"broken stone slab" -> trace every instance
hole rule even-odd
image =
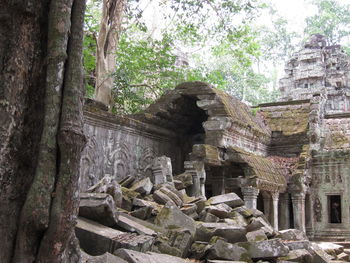
[[[285,230],[280,230],[277,236],[277,237],[282,239],[285,240],[297,241],[302,240],[308,240],[307,236],[306,235],[303,231],[296,229],[287,229]]]
[[[82,251],[83,257],[83,262],[86,263],[129,263],[121,258],[109,253],[108,252],[100,256],[91,256],[87,254]]]
[[[234,261],[220,260],[208,260],[205,262],[210,263],[246,263],[246,261]]]
[[[158,238],[154,243],[152,249],[153,252],[161,253],[184,258],[187,257],[190,248],[193,242],[193,238],[190,232],[186,230],[185,231],[181,230],[168,230],[167,233],[159,237]]]
[[[185,189],[185,187],[182,181],[177,180],[173,180],[174,185],[177,190],[181,190]]]
[[[139,234],[143,234],[151,236],[155,236],[158,234],[153,230],[143,225],[138,223],[135,219],[134,221],[131,216],[126,217],[126,216],[121,213],[119,213],[117,217],[118,221],[117,220],[117,225],[122,228],[128,231],[132,232],[136,232]]]
[[[89,254],[94,256],[101,255],[107,252],[113,253],[115,249],[122,248],[127,248],[140,251],[148,251],[151,247],[154,241],[154,237],[149,236],[145,235],[139,235],[128,233],[123,232],[103,225],[93,221],[83,218],[78,218],[77,224],[75,230],[76,235],[79,240],[80,247]]]
[[[164,254],[155,253],[153,252],[143,253],[131,250],[125,249],[118,249],[114,254],[119,257],[125,260],[129,263],[186,263],[185,259]]]
[[[192,245],[190,251],[190,253],[191,257],[196,259],[200,260],[204,258],[208,250],[211,246],[208,242],[195,241]]]
[[[217,236],[226,239],[228,242],[233,243],[247,241],[246,236],[246,229],[241,227],[238,227],[224,223],[205,223],[201,222],[197,224],[195,239],[196,241],[200,241],[209,242],[213,236]]]
[[[142,220],[145,220],[151,217],[153,209],[154,208],[148,207],[141,207],[141,208],[134,210],[130,213],[130,215],[138,218]]]
[[[244,204],[243,200],[236,194],[234,193],[227,193],[229,194],[225,194],[216,196],[210,198],[207,202],[210,205],[216,205],[224,203],[232,208],[233,208],[245,205]]]
[[[213,205],[206,207],[207,212],[212,214],[222,219],[230,217],[230,214],[232,210],[232,208],[224,203],[220,203],[222,204],[214,205]]]
[[[200,214],[203,210],[205,207],[206,199],[203,197],[197,197],[187,203],[190,204],[195,204],[197,207],[197,213]]]
[[[89,193],[105,193],[109,194],[113,197],[115,204],[117,207],[121,207],[122,203],[122,192],[121,187],[115,179],[110,175],[106,175],[96,184],[88,189],[86,192]]]
[[[254,210],[252,209],[250,209],[244,206],[239,206],[241,207],[237,207],[233,209],[234,214],[236,215],[238,214],[244,217],[245,218],[249,218],[253,216],[254,216]]]
[[[341,260],[346,262],[350,262],[349,261],[350,258],[348,254],[344,252],[341,253],[337,255],[337,260]]]
[[[122,204],[122,208],[128,211],[131,211],[133,206],[133,200],[134,198],[138,198],[141,194],[137,192],[132,190],[125,187],[122,187],[123,199]]]
[[[115,216],[115,204],[114,200],[111,195],[104,193],[80,193],[79,216],[96,221],[102,224],[107,226],[111,226],[115,225],[117,220]]]
[[[328,254],[333,256],[335,257],[339,254],[343,252],[344,252],[344,247],[340,245],[329,242],[319,242],[317,243],[320,248]]]
[[[153,193],[153,197],[156,202],[160,204],[164,204],[163,205],[167,204],[167,203],[172,205],[177,206],[175,202],[168,196],[166,194],[159,190],[157,190]]]
[[[180,190],[186,188],[192,185],[193,185],[193,179],[191,174],[186,172],[175,176],[174,175],[174,180],[180,181],[183,184],[181,184],[183,188],[177,189]]]
[[[224,241],[220,239],[219,239],[208,249],[208,253],[206,257],[208,259],[213,259],[234,260],[238,260],[246,262],[252,262],[252,261],[247,252],[247,250],[242,247]]]
[[[311,244],[309,250],[308,250],[311,254],[313,256],[314,260],[315,263],[323,263],[330,262],[333,258],[333,257],[325,252],[318,244],[311,242]]]
[[[173,190],[173,188],[164,186],[165,187],[162,187],[158,190],[160,191],[166,195],[179,207],[181,207],[183,203],[183,201],[180,197],[180,194],[175,193],[178,191],[174,188]]]
[[[265,233],[266,232],[260,229],[250,232],[249,231],[246,235],[246,237],[249,243],[250,242],[261,241],[266,240],[268,239]]]
[[[172,166],[170,157],[162,156],[160,157],[156,157],[153,162],[152,167],[152,183],[156,185],[166,183],[173,184]]]
[[[126,187],[127,188],[131,186],[136,179],[136,177],[134,176],[129,175],[127,176],[121,180],[120,179],[119,183],[122,187]]]
[[[238,213],[234,211],[231,214],[230,218],[225,218],[224,221],[226,223],[237,226],[243,227],[247,227],[248,223],[248,221],[245,217]]]
[[[284,243],[290,250],[305,249],[309,250],[310,246],[310,242],[307,240],[302,240],[300,241],[284,241]]]
[[[201,221],[209,223],[213,222],[211,223],[214,223],[219,222],[220,218],[208,212],[203,211],[201,215]]]
[[[190,217],[181,212],[181,210],[177,207],[173,205],[167,204],[166,204],[160,212],[155,219],[155,224],[163,227],[169,229],[182,229],[189,230],[192,236],[194,236],[196,232],[196,228],[195,221]]]
[[[246,249],[248,252],[249,256],[253,259],[268,259],[282,257],[287,256],[289,252],[289,248],[285,245],[283,243],[280,239],[270,239],[272,240],[267,240],[255,242],[241,242],[236,244]]]
[[[194,204],[186,204],[182,206],[180,210],[185,214],[189,216],[193,214],[197,214],[198,216],[197,211],[197,206]]]
[[[279,257],[277,261],[277,262],[284,261],[295,262],[304,263],[308,263],[313,262],[313,258],[311,254],[305,249],[299,249],[297,250],[289,251],[288,255],[283,257]]]
[[[256,218],[251,218],[250,222],[246,228],[248,233],[249,232],[254,231],[259,229],[263,229],[268,237],[270,237],[274,235],[274,230],[270,223],[266,221],[263,217],[258,217]]]
[[[150,194],[153,188],[153,185],[150,179],[150,178],[147,177],[143,179],[134,183],[131,187],[130,190],[137,192],[141,194],[146,195]]]

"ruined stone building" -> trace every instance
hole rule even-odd
[[[234,192],[243,197],[246,206],[262,210],[276,229],[298,228],[305,231],[311,239],[350,239],[350,165],[349,160],[350,136],[349,73],[350,75],[349,57],[343,52],[340,46],[326,46],[324,39],[320,36],[313,36],[300,51],[293,55],[285,67],[286,75],[280,82],[282,98],[278,102],[263,104],[253,109],[226,93],[202,82],[185,83],[168,92],[143,113],[125,117],[112,115],[92,101],[88,102],[85,108],[85,131],[89,138],[88,145],[84,151],[81,163],[81,186],[84,191],[108,173],[119,180],[131,174],[140,177],[150,177],[154,181],[159,171],[169,166],[166,156],[171,159],[172,174],[190,173],[195,183],[185,191],[192,196],[204,195],[208,197],[224,193]]]

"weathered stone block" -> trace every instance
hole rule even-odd
[[[208,206],[206,209],[208,213],[210,213],[222,219],[230,217],[230,214],[232,210],[233,209],[224,203],[221,204]]]
[[[155,185],[167,183],[173,184],[172,166],[170,157],[162,156],[154,159],[154,161],[152,165],[152,181]]]
[[[191,186],[193,183],[193,179],[191,174],[189,173],[183,173],[175,176],[174,175],[174,180],[176,180],[182,183],[183,184],[178,186],[182,188],[177,189],[179,188],[176,189],[180,190],[186,188],[189,186]]]
[[[122,214],[119,214],[117,218],[118,218],[118,220],[117,225],[122,228],[128,231],[132,232],[136,232],[140,234],[143,234],[152,236],[156,236],[157,234],[154,230],[138,223],[137,221],[131,219],[133,218],[130,216],[127,217]]]
[[[303,231],[296,229],[287,229],[285,230],[280,230],[277,236],[278,237],[284,240],[292,240],[296,241],[301,240],[308,240],[307,236],[306,235]]]
[[[240,206],[241,206],[245,203],[243,201],[237,194],[233,193],[227,193],[229,194],[225,194],[212,197],[207,201],[208,204],[213,205],[221,204],[223,203],[233,208]]]
[[[287,256],[282,257],[278,258],[277,262],[284,261],[296,262],[301,263],[311,263],[313,262],[313,258],[311,254],[305,249],[297,249],[299,250],[294,250],[289,252]]]
[[[247,240],[245,234],[246,234],[246,230],[245,228],[233,226],[225,223],[199,223],[197,224],[195,240],[200,241],[209,242],[212,237],[215,236],[221,237],[225,239],[229,242],[232,243],[245,241]]]
[[[143,235],[138,235],[124,232],[116,230],[87,219],[79,218],[77,225],[75,229],[76,235],[79,240],[81,248],[89,254],[94,256],[103,254],[107,252],[113,253],[115,249],[122,248],[127,248],[140,251],[148,251],[151,247],[154,241],[154,237]]]
[[[143,194],[147,195],[151,193],[153,186],[152,182],[151,182],[150,178],[147,177],[133,184],[130,190],[137,192],[141,194]]]
[[[261,241],[255,242],[245,242],[237,243],[237,245],[242,247],[246,249],[248,252],[249,256],[253,259],[265,259],[281,257],[286,256],[289,252],[289,251],[288,247],[284,245],[280,239],[272,239],[270,240]]]
[[[247,252],[247,250],[242,247],[224,241],[220,239],[208,249],[208,253],[206,257],[208,259],[213,259],[234,260],[238,260],[246,262],[252,262],[252,261]]]
[[[126,263],[128,262],[122,259],[121,258],[109,253],[106,253],[100,256],[91,256],[86,254],[83,259],[83,262],[86,263]]]
[[[176,257],[164,254],[154,253],[153,252],[143,253],[131,250],[125,249],[118,249],[114,254],[130,263],[181,263],[185,263],[187,262],[183,259]]]
[[[111,195],[104,193],[80,193],[79,214],[81,216],[98,222],[104,225],[108,226],[112,226],[116,224],[115,209],[115,204],[114,200]]]
[[[259,230],[251,231],[253,232],[248,232],[246,235],[246,237],[249,242],[260,241],[267,240],[267,237],[264,231],[260,229]]]
[[[163,227],[169,229],[184,229],[189,230],[192,236],[194,236],[196,231],[195,221],[191,218],[183,213],[181,211],[178,207],[171,205],[166,204],[160,212],[155,219],[155,224]]]

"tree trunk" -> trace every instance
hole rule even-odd
[[[95,99],[109,106],[112,106],[112,99],[113,75],[116,66],[115,55],[117,49],[121,28],[123,13],[126,1],[124,0],[103,0],[102,16],[100,25],[100,29],[97,41],[96,64],[96,76]]]
[[[3,86],[0,91],[0,254],[1,262],[62,262],[62,256],[73,236],[78,204],[78,170],[81,151],[86,141],[82,131],[82,102],[83,98],[82,47],[83,17],[85,9],[85,0],[17,0],[15,1],[1,1],[0,6],[0,82]]]

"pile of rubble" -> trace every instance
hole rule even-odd
[[[104,177],[100,182],[81,195],[78,223],[76,227],[76,233],[83,251],[85,262],[96,263],[101,262],[156,263],[174,263],[197,262],[219,263],[240,262],[277,262],[281,263],[294,262],[316,263],[329,262],[348,262],[348,255],[338,248],[333,249],[329,255],[319,246],[308,241],[303,232],[293,229],[276,232],[266,219],[263,213],[255,209],[249,209],[244,206],[244,202],[235,193],[231,193],[215,196],[207,200],[203,197],[189,197],[186,193],[186,189],[192,185],[192,176],[186,173],[173,177],[166,173],[162,180],[161,176],[138,180],[134,177],[130,176],[118,182],[108,176]]]

